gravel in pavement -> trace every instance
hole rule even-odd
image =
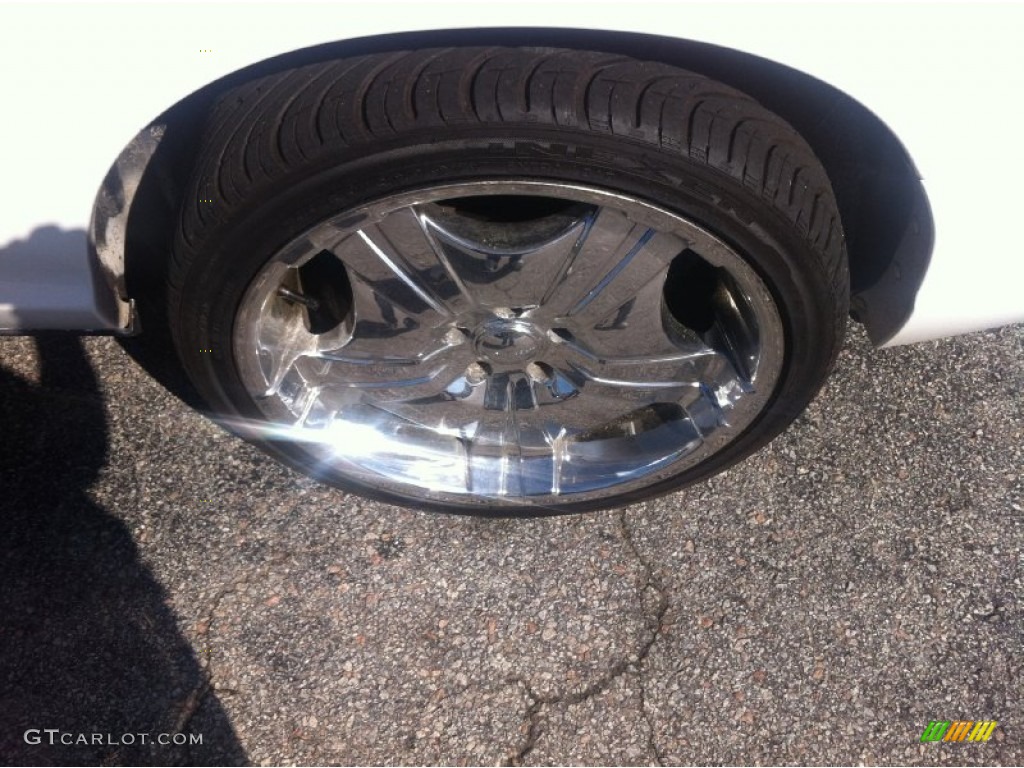
[[[814,763],[999,764],[1022,763],[1022,547],[1024,535],[1024,325],[906,348],[876,351],[855,327],[831,382],[794,427],[748,461],[701,485],[622,510],[559,518],[499,520],[421,513],[351,497],[287,470],[197,413],[151,378],[114,339],[51,336],[0,341],[0,763],[494,764]],[[30,728],[104,734],[182,732],[203,735],[203,745],[32,745],[22,735]],[[924,726],[938,719],[999,720],[991,741],[981,744],[921,744]]]

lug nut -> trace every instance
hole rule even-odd
[[[319,302],[313,298],[294,292],[281,285],[277,290],[277,295],[286,301],[293,304],[299,304],[304,306],[311,311],[317,311],[319,308]]]
[[[467,381],[471,384],[478,384],[487,378],[489,372],[485,364],[478,362],[472,362],[467,368],[465,374]]]
[[[528,376],[534,381],[538,383],[547,383],[550,379],[550,373],[543,365],[535,362],[532,362],[527,365],[525,370]]]
[[[444,343],[448,346],[456,346],[464,342],[466,337],[458,328],[453,327],[448,330],[444,337]]]

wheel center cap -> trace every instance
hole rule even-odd
[[[545,337],[531,324],[520,320],[496,319],[482,324],[474,334],[474,343],[478,355],[493,363],[500,364],[518,363],[533,358],[543,345]]]

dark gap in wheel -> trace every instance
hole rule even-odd
[[[563,214],[580,205],[578,202],[546,196],[524,195],[479,195],[470,197],[452,198],[440,201],[440,205],[451,209],[455,214],[494,223],[511,224],[528,222]]]
[[[566,328],[557,327],[551,329],[551,333],[568,342],[575,343],[575,336]]]
[[[539,362],[534,363],[539,371],[545,376],[545,380],[550,381],[555,377],[555,371],[553,367],[547,363],[538,361]]]
[[[664,284],[663,293],[664,306],[669,316],[682,326],[700,334],[706,333],[714,324],[716,317],[716,305],[715,298],[721,282],[720,270],[703,259],[694,251],[686,249],[672,261]]]
[[[348,317],[352,307],[352,288],[346,268],[334,254],[325,250],[298,268],[299,286],[302,295],[314,300],[317,305],[313,308],[307,307],[310,332],[317,335],[326,333],[336,328]]]
[[[655,403],[630,412],[600,426],[590,429],[575,436],[572,441],[579,443],[634,437],[668,423],[679,421],[688,418],[682,406],[676,403]]]

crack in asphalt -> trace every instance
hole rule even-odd
[[[213,688],[208,677],[205,673],[201,678],[198,685],[191,691],[184,701],[172,733],[191,733],[191,722]],[[187,741],[184,748],[187,759],[192,760],[191,746]]]
[[[508,681],[522,687],[529,703],[522,718],[527,730],[523,742],[504,764],[510,766],[521,766],[543,735],[543,711],[554,704],[573,706],[605,691],[621,676],[632,670],[637,674],[641,715],[648,727],[648,745],[658,765],[665,765],[664,757],[656,743],[653,719],[647,705],[643,674],[643,665],[663,628],[663,621],[669,606],[668,593],[651,564],[638,550],[624,508],[618,515],[620,533],[626,546],[643,570],[644,578],[637,590],[642,612],[646,618],[647,635],[634,653],[628,654],[610,666],[608,670],[589,685],[577,691],[547,696],[536,693],[524,678],[516,677]],[[652,592],[656,598],[653,612],[646,611],[646,596]]]
[[[177,733],[191,733],[192,721],[211,692],[214,688],[213,681],[212,653],[198,654],[199,658],[200,676],[196,685],[185,698],[177,715],[172,732]],[[236,591],[236,584],[231,585],[219,591],[212,601],[204,620],[206,627],[205,636],[209,639],[212,635],[215,613],[226,596]],[[191,748],[186,744],[186,755],[191,760]]]
[[[669,607],[668,591],[656,574],[654,567],[641,553],[637,546],[628,522],[626,509],[622,509],[618,516],[621,532],[626,545],[643,568],[645,575],[645,580],[638,592],[643,607],[644,594],[651,590],[656,596],[656,604],[652,615],[648,615],[648,627],[650,634],[637,655],[636,667],[640,702],[640,713],[648,727],[648,745],[658,765],[666,765],[665,758],[658,746],[655,734],[654,719],[648,707],[643,665],[663,629],[664,618]]]
[[[518,766],[523,765],[524,760],[533,749],[543,733],[540,726],[540,713],[546,702],[545,698],[540,696],[534,692],[527,681],[520,677],[510,681],[522,687],[525,692],[529,702],[523,717],[523,721],[526,726],[526,734],[523,743],[503,762],[503,766]]]
[[[206,628],[203,634],[206,639],[207,649],[199,654],[200,678],[195,686],[184,699],[174,724],[173,733],[191,733],[192,721],[208,697],[212,693],[236,693],[231,689],[217,688],[214,680],[215,674],[211,651],[209,645],[214,634],[213,628],[216,622],[216,615],[223,601],[230,595],[235,594],[243,587],[251,583],[253,574],[249,574],[232,582],[218,591],[211,601],[210,605],[202,621]],[[187,742],[185,749],[187,758],[191,759],[191,744]]]

